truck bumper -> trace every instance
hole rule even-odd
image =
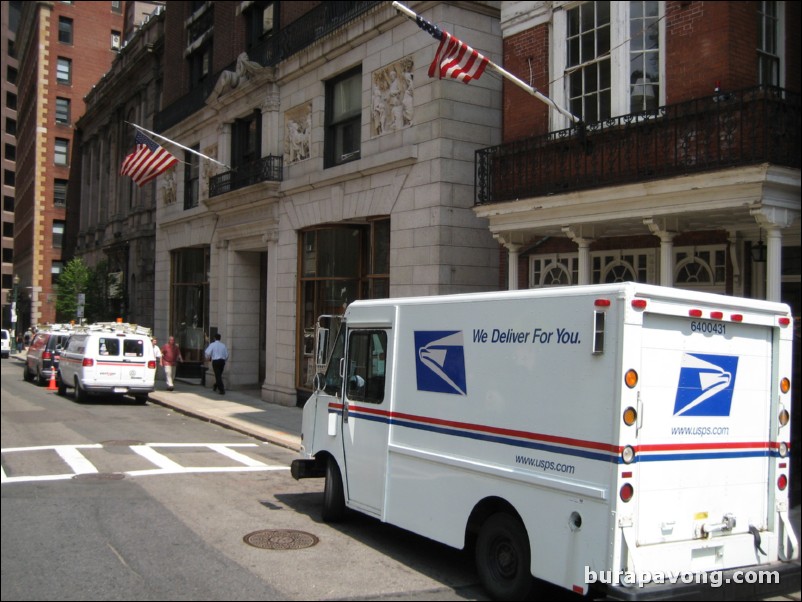
[[[291,466],[291,474],[294,479],[299,480],[305,478],[321,478],[325,477],[325,462],[321,462],[315,459],[297,459],[292,461]]]
[[[640,586],[609,585],[603,590],[597,592],[602,596],[593,598],[597,600],[751,600],[762,600],[801,591],[802,586],[800,579],[800,561],[778,562],[770,564],[703,574],[707,579],[692,574],[680,575],[675,583],[651,583]],[[691,583],[684,583],[683,577]]]

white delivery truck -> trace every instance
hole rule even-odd
[[[632,283],[431,297],[358,301],[348,306],[326,365],[316,379],[317,390],[304,406],[301,457],[291,465],[294,478],[325,477],[323,519],[340,520],[347,507],[456,548],[473,547],[481,583],[497,599],[520,599],[529,595],[536,577],[584,595],[592,588],[608,598],[635,599],[696,596],[719,599],[722,594],[753,599],[799,588],[798,542],[789,521],[788,495],[793,322],[787,305]]]

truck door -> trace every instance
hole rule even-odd
[[[344,394],[342,420],[343,445],[344,449],[346,494],[350,505],[375,516],[380,516],[384,498],[389,426],[389,396],[385,392],[385,383],[389,381],[386,367],[390,365],[388,356],[388,332],[383,329],[353,329],[348,332],[344,370]]]
[[[102,385],[117,385],[122,381],[123,367],[121,353],[122,340],[114,335],[97,338],[95,384]]]
[[[642,423],[638,432],[638,466],[640,494],[638,536],[639,545],[700,538],[706,526],[725,526],[716,537],[747,534],[751,526],[766,529],[768,518],[770,415],[772,388],[772,333],[770,328],[750,324],[648,314],[644,316],[641,383]]]

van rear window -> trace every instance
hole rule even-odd
[[[142,340],[125,339],[123,342],[123,350],[124,356],[129,357],[142,357],[144,354],[144,346]]]
[[[99,356],[118,356],[120,351],[119,342],[118,338],[109,337],[104,338],[99,338]]]

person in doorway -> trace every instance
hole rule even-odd
[[[179,346],[175,342],[175,338],[170,336],[167,343],[161,349],[161,364],[164,369],[166,383],[168,391],[173,391],[174,387],[174,379],[178,363],[183,362],[183,360]]]
[[[221,394],[225,394],[225,389],[223,381],[223,372],[228,355],[227,347],[221,342],[221,335],[217,333],[213,342],[206,348],[205,353],[207,360],[211,361],[212,366],[215,377],[215,383],[212,389],[217,391]]]

